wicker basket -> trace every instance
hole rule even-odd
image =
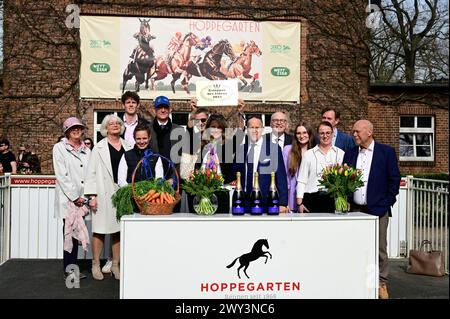
[[[177,179],[177,189],[175,193],[175,199],[173,203],[152,203],[144,200],[135,195],[134,187],[134,183],[135,175],[139,167],[142,163],[142,158],[138,163],[133,173],[131,186],[132,190],[132,194],[137,206],[138,206],[140,213],[144,215],[167,215],[172,214],[174,208],[177,204],[180,201],[181,197],[179,193],[179,176],[177,170],[173,167],[174,173]]]

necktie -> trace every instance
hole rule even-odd
[[[277,138],[277,143],[281,148],[282,146],[280,144],[281,138]]]
[[[252,143],[249,150],[247,158],[247,165],[246,184],[246,191],[249,195],[251,193],[253,185],[253,173],[254,163],[253,165],[254,157],[254,149],[256,145],[255,143]]]
[[[161,130],[164,130],[166,127],[166,125],[162,124],[164,125],[160,125]]]

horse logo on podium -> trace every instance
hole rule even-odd
[[[233,267],[237,260],[239,259],[240,266],[238,268],[237,273],[240,280],[240,271],[243,267],[243,271],[247,278],[250,278],[246,272],[247,269],[252,261],[254,261],[261,257],[266,257],[265,264],[268,262],[268,257],[273,258],[269,251],[263,251],[263,246],[269,249],[268,239],[259,239],[253,246],[251,252],[244,254],[237,258],[230,264],[225,267],[229,268]]]

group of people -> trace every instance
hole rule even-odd
[[[25,174],[38,174],[41,172],[40,161],[36,153],[28,150],[26,146],[22,145],[18,147],[18,154],[17,158],[11,150],[11,146],[9,140],[3,137],[0,141],[0,173]]]
[[[351,165],[362,171],[364,184],[349,199],[352,210],[379,216],[380,282],[380,298],[387,298],[387,227],[391,209],[399,189],[400,176],[395,152],[392,147],[375,142],[373,125],[368,120],[359,120],[353,126],[351,137],[337,129],[340,119],[340,113],[333,106],[322,110],[320,122],[316,130],[308,123],[298,123],[293,131],[294,135],[289,134],[289,117],[287,112],[279,111],[272,114],[270,121],[272,132],[264,134],[264,124],[260,116],[244,116],[245,103],[241,99],[232,114],[238,115],[238,127],[229,127],[227,119],[222,114],[212,113],[208,109],[198,107],[195,99],[191,99],[191,112],[185,128],[173,123],[170,117],[172,109],[169,99],[163,95],[155,98],[153,106],[155,117],[151,122],[139,116],[140,98],[137,93],[128,91],[122,95],[122,102],[125,112],[123,119],[111,114],[103,119],[100,132],[104,138],[91,150],[82,138],[83,124],[77,118],[68,118],[64,124],[64,138],[55,145],[53,153],[60,216],[64,217],[69,201],[79,207],[88,204],[92,212],[92,273],[95,280],[104,279],[100,266],[100,257],[103,247],[105,234],[112,234],[112,262],[111,273],[119,280],[120,240],[119,225],[110,196],[120,187],[130,183],[137,164],[149,151],[172,161],[177,171],[187,171],[185,165],[193,165],[187,169],[202,168],[213,159],[219,172],[223,175],[226,184],[236,181],[236,173],[240,172],[242,188],[249,196],[253,186],[255,172],[259,173],[259,184],[265,207],[271,180],[271,173],[275,172],[276,186],[279,193],[280,212],[307,213],[334,211],[334,201],[319,184],[323,168],[338,163]],[[150,162],[155,177],[162,177],[176,181],[168,161],[156,157]],[[75,239],[72,252],[64,252],[64,266],[76,262]],[[147,175],[141,171],[136,171],[136,180],[146,179]],[[229,203],[229,194],[225,193],[222,203]],[[230,209],[225,205],[218,211],[227,213]],[[180,211],[179,204],[173,211]]]

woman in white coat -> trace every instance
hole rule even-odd
[[[65,220],[66,214],[69,210],[69,203],[72,202],[78,207],[83,206],[85,202],[84,195],[84,179],[86,175],[87,166],[91,153],[90,149],[84,145],[82,138],[83,131],[85,127],[79,119],[74,117],[69,117],[63,124],[64,137],[57,143],[53,146],[53,163],[56,179],[55,210],[55,217],[64,219],[63,234],[65,234]],[[72,238],[73,247],[71,252],[64,250],[63,255],[63,259],[65,278],[70,274],[66,266],[73,265],[77,265],[78,245],[78,239]],[[79,279],[86,278],[85,274],[79,273]]]
[[[92,220],[92,230],[93,234],[92,245],[93,258],[92,263],[92,274],[94,279],[99,280],[103,280],[103,275],[100,268],[100,257],[104,244],[105,234],[111,234],[112,244],[113,263],[111,268],[111,272],[118,281],[120,277],[119,263],[120,257],[120,225],[116,219],[116,209],[113,207],[111,197],[118,188],[118,168],[120,160],[124,152],[128,151],[132,147],[120,136],[124,131],[124,125],[122,120],[118,117],[112,114],[106,116],[101,124],[100,132],[104,138],[94,146],[88,168],[85,187],[85,194],[90,197],[90,205],[93,211]]]

